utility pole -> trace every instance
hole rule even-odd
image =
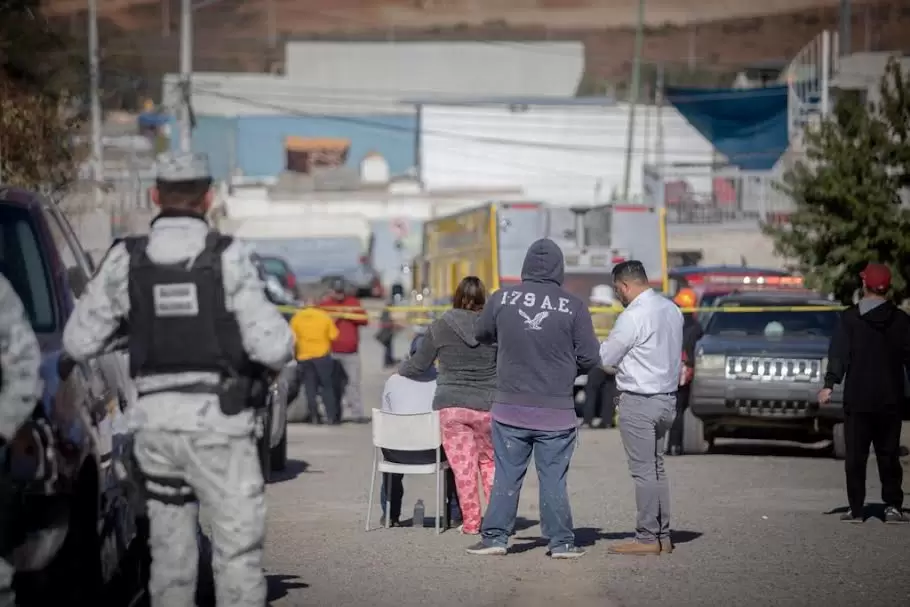
[[[645,6],[645,0],[638,0],[638,11],[634,47],[632,81],[629,99],[629,110],[625,162],[622,195],[623,202],[628,204],[629,194],[634,138],[635,116],[640,90],[641,70]]]
[[[100,79],[97,0],[89,0],[89,59],[90,93],[91,125],[91,158],[92,176],[94,183],[94,192],[96,207],[101,207],[103,200],[102,184],[104,179],[103,162],[102,131],[102,118],[99,91]]]
[[[664,64],[660,62],[657,68],[655,102],[656,106],[656,146],[655,163],[658,167],[662,167],[664,163],[664,133],[662,121],[662,112],[665,82]]]
[[[840,0],[840,18],[839,47],[841,56],[847,55],[851,53],[851,45],[852,9],[852,4],[851,0]]]
[[[171,32],[170,11],[171,0],[161,0],[161,14],[162,38],[168,38]]]
[[[274,4],[274,0],[266,0],[267,22],[267,29],[268,43],[270,51],[274,51],[277,46],[277,25]]]
[[[192,21],[192,5],[191,0],[181,0],[181,18],[180,63],[181,78],[180,87],[180,151],[190,153],[192,146],[191,120],[190,109],[193,42]]]

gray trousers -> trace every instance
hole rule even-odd
[[[342,365],[348,378],[348,382],[343,396],[339,395],[342,403],[345,403],[350,416],[356,418],[361,418],[365,417],[361,396],[361,367],[360,352],[355,353],[333,353],[333,355]]]
[[[619,396],[618,425],[627,456],[630,472],[635,484],[637,513],[636,538],[639,542],[652,543],[670,536],[670,500],[669,485],[664,468],[663,449],[664,437],[672,425],[675,415],[676,395],[660,395],[646,396],[623,392]]]
[[[197,524],[200,504],[205,510],[211,523],[217,606],[222,607],[262,607],[266,601],[266,584],[262,567],[266,507],[264,483],[253,437],[239,437],[216,433],[174,432],[143,430],[136,433],[134,451],[136,460],[145,477],[150,525],[151,575],[149,590],[152,607],[194,607],[198,568]]]

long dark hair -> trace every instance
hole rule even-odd
[[[482,310],[486,299],[486,292],[483,282],[476,276],[467,276],[461,280],[453,295],[452,304],[454,309],[465,309],[473,311],[478,311]]]

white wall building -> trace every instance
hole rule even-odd
[[[574,41],[505,43],[493,45],[480,42],[453,41],[437,42],[343,42],[310,41],[287,43],[285,75],[211,72],[193,73],[191,91],[194,110],[199,116],[275,116],[292,114],[321,115],[410,115],[414,106],[402,103],[403,99],[415,97],[446,99],[464,96],[519,95],[573,95],[583,77],[585,60],[583,43]],[[181,101],[180,74],[173,73],[163,77],[163,104],[168,107],[177,107]]]
[[[622,194],[629,111],[628,104],[599,98],[509,98],[455,102],[417,101],[419,137],[418,162],[421,182],[430,190],[471,186],[521,188],[529,197],[555,204],[590,204],[610,201],[613,194]],[[711,163],[714,153],[713,147],[672,107],[640,106],[637,111],[631,157],[630,198],[640,201],[642,193],[642,166],[644,162],[673,163]]]

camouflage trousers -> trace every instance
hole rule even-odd
[[[10,562],[0,556],[0,607],[15,607],[15,596],[12,589],[12,585],[14,573],[14,569]]]
[[[264,483],[253,437],[239,437],[216,433],[176,432],[142,430],[136,433],[134,449],[136,461],[144,475],[150,526],[151,575],[149,590],[152,607],[194,607],[198,571],[197,527],[199,506],[206,510],[211,527],[217,606],[222,607],[262,607],[266,601],[266,586],[262,565],[266,513]]]

